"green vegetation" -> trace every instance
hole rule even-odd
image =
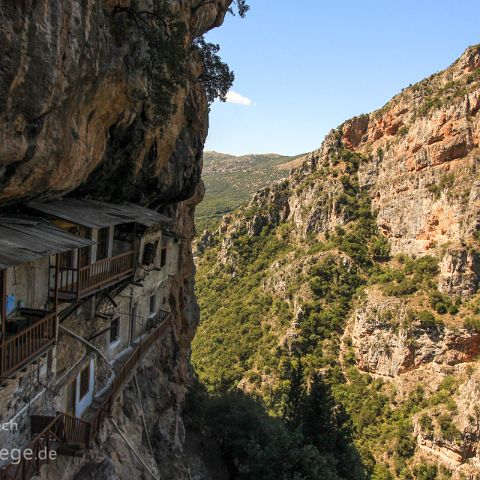
[[[220,48],[218,44],[206,42],[203,36],[194,40],[194,47],[200,56],[204,67],[201,75],[198,79],[204,86],[208,102],[211,103],[218,97],[221,101],[226,101],[226,95],[228,91],[233,84],[234,80],[234,75],[226,63],[222,61],[218,54]]]
[[[233,83],[234,75],[226,63],[218,56],[219,46],[205,41],[203,37],[196,39],[190,46],[187,41],[188,29],[177,12],[172,9],[167,0],[154,1],[148,9],[136,4],[125,6],[116,5],[112,11],[112,34],[117,47],[121,45],[125,38],[135,36],[140,40],[133,56],[139,71],[143,72],[144,82],[138,82],[141,86],[131,94],[140,101],[148,101],[152,107],[147,119],[157,126],[163,126],[175,111],[174,96],[188,81],[190,74],[190,64],[193,57],[200,58],[203,64],[203,72],[198,81],[203,84],[209,103],[218,98],[222,101]],[[235,3],[237,12],[243,18],[250,8],[244,0],[238,0]],[[234,9],[230,8],[230,13],[234,14]]]
[[[430,112],[450,103],[454,100],[464,96],[468,91],[468,86],[476,77],[474,75],[464,80],[449,81],[442,86],[438,85],[438,81],[433,75],[431,78],[423,80],[411,87],[413,92],[420,92],[423,98],[423,100],[416,112],[416,116],[423,117],[430,113]]]
[[[416,480],[447,480],[451,478],[451,473],[443,467],[432,464],[422,463],[415,468],[414,475]]]
[[[351,341],[342,338],[348,318],[367,285],[378,284],[386,295],[407,296],[421,291],[429,292],[432,309],[442,311],[456,305],[448,298],[436,292],[437,258],[428,256],[417,259],[401,255],[391,260],[388,242],[377,229],[367,190],[361,189],[357,179],[357,171],[364,158],[359,154],[341,148],[332,153],[328,173],[324,167],[322,175],[337,186],[330,207],[345,222],[320,240],[312,235],[301,241],[292,241],[293,226],[287,223],[265,226],[259,236],[248,235],[244,220],[239,220],[225,266],[218,266],[219,244],[207,251],[198,264],[197,292],[203,318],[193,344],[192,361],[205,390],[201,404],[215,412],[214,417],[204,416],[203,429],[208,431],[224,445],[233,445],[225,450],[226,459],[242,459],[232,472],[233,478],[251,478],[404,479],[412,479],[413,469],[411,462],[416,449],[413,433],[413,416],[430,406],[421,384],[401,403],[394,402],[395,393],[387,383],[360,372],[355,365]],[[436,313],[423,309],[411,312],[411,318],[423,329],[441,328],[442,322]],[[260,469],[260,463],[268,458],[273,463],[284,457],[284,466],[270,474]],[[442,406],[445,392],[451,392],[452,385],[447,382],[438,389],[437,400]],[[229,423],[243,418],[238,409],[244,412],[248,426],[238,431]],[[257,212],[253,206],[242,211],[245,220],[251,220]],[[377,463],[379,452],[388,452],[389,463]],[[239,383],[253,395],[248,400],[237,390]],[[274,446],[261,441],[270,435],[275,439]],[[430,475],[429,466],[419,469],[419,475]],[[275,278],[276,271],[289,272],[285,278]],[[452,428],[444,424],[445,435],[452,435]],[[286,452],[289,448],[295,453],[296,461]],[[393,313],[385,312],[385,318],[392,320]],[[320,477],[311,476],[312,471],[321,472]],[[456,405],[444,404],[451,411]],[[220,407],[226,401],[230,407]]]
[[[434,288],[433,280],[438,273],[438,260],[430,256],[426,256],[415,259],[400,255],[397,259],[399,263],[399,268],[388,267],[379,269],[370,277],[369,284],[380,283],[385,294],[392,296],[401,296],[410,295],[416,292],[420,289],[425,289]]]
[[[344,421],[344,413],[336,408],[327,386],[318,377],[308,393],[303,392],[297,407],[298,418],[289,422],[267,415],[259,402],[238,391],[234,391],[222,394],[209,395],[198,383],[187,400],[186,411],[187,427],[198,432],[206,432],[209,438],[215,438],[221,447],[223,456],[232,478],[248,480],[292,480],[343,479],[360,480],[364,477],[359,460],[355,451],[352,447],[348,425]]]
[[[444,405],[448,404],[456,390],[458,386],[458,380],[451,375],[447,375],[438,387],[435,393],[430,397],[429,401],[429,405],[434,406],[440,405]]]
[[[468,330],[475,331],[473,332],[480,333],[480,318],[478,317],[467,317],[464,321],[464,327]]]
[[[224,215],[236,209],[248,201],[253,193],[277,180],[281,180],[288,175],[289,169],[282,166],[302,156],[287,157],[275,154],[253,155],[247,155],[239,157],[215,152],[204,152],[204,169],[202,177],[205,185],[205,199],[196,207],[195,219],[197,232],[201,233],[204,229],[214,230]]]
[[[451,415],[447,414],[442,414],[437,420],[440,429],[441,435],[444,439],[448,441],[453,442],[461,438],[461,433],[456,426],[452,423]]]
[[[419,320],[421,328],[425,329],[429,329],[437,327],[438,325],[442,325],[442,322],[434,315],[429,311],[423,310],[415,313],[416,317]]]
[[[438,183],[433,183],[427,186],[427,190],[432,193],[433,193],[435,198],[438,199],[440,198],[442,192],[449,189],[453,186],[455,180],[454,175],[450,173],[451,174],[444,174]]]

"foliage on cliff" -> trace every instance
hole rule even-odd
[[[357,373],[354,367],[343,369],[339,363],[341,335],[354,300],[372,274],[381,270],[380,261],[388,257],[388,246],[377,232],[367,192],[361,191],[355,177],[361,157],[343,148],[338,156],[349,173],[337,178],[342,190],[335,205],[349,220],[322,242],[311,239],[302,244],[292,241],[290,224],[284,223],[275,228],[267,224],[258,236],[250,236],[246,230],[238,229],[229,252],[235,258],[233,271],[230,262],[220,267],[216,265],[219,246],[207,251],[201,261],[197,281],[197,292],[204,320],[195,340],[193,361],[200,378],[209,388],[212,395],[230,394],[241,383],[247,391],[257,392],[262,405],[283,428],[290,432],[316,431],[316,447],[322,455],[327,453],[317,445],[334,445],[325,429],[326,425],[343,438],[351,438],[340,433],[352,424],[357,448],[364,462],[349,460],[349,472],[340,470],[344,462],[340,449],[327,450],[329,455],[333,455],[337,466],[331,478],[359,478],[373,471],[374,463],[371,450],[385,441],[385,437],[400,436],[395,450],[400,462],[411,454],[410,423],[410,409],[395,415],[389,411],[388,398],[382,391],[382,384]],[[290,284],[284,299],[263,288],[271,273],[268,267],[288,262],[290,258],[308,260],[310,267]],[[296,316],[290,300],[303,289],[311,291],[308,300],[304,299],[299,321],[301,329],[289,339],[280,339]],[[323,413],[316,422],[303,416],[309,407]],[[351,440],[345,444],[348,451],[355,452],[354,444]],[[336,410],[341,420],[331,414]],[[325,409],[324,404],[329,402],[331,408]]]
[[[247,207],[225,217],[218,230],[200,240],[197,292],[203,316],[193,347],[193,362],[200,380],[207,387],[206,402],[214,402],[239,390],[252,398],[270,419],[292,434],[307,429],[302,414],[316,387],[321,384],[321,406],[331,400],[335,406],[327,412],[341,413],[342,424],[352,435],[344,437],[358,457],[356,478],[389,479],[444,479],[452,477],[451,457],[459,467],[455,480],[474,468],[479,431],[474,399],[480,382],[476,360],[480,347],[479,311],[480,247],[477,236],[479,204],[477,165],[480,100],[479,83],[480,48],[474,46],[447,70],[406,89],[379,111],[351,119],[327,136],[321,148],[312,154],[287,178],[256,193]],[[321,432],[313,444],[322,456],[329,453],[321,449]],[[333,478],[349,478],[336,467]],[[304,446],[312,444],[310,437],[303,435]],[[216,430],[207,417],[207,429]],[[443,459],[443,466],[431,457]]]

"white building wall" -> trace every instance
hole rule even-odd
[[[16,266],[7,269],[7,290],[8,304],[15,308],[19,306],[42,309],[46,309],[49,298],[49,257],[41,259]]]

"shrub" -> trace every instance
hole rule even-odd
[[[458,307],[456,307],[448,296],[443,294],[437,290],[435,290],[430,294],[429,299],[430,304],[435,311],[440,314],[444,314],[451,311],[454,314],[458,313]]]
[[[390,245],[386,237],[380,235],[371,242],[370,247],[371,253],[375,260],[380,260],[380,261],[388,259],[390,254]]]
[[[385,464],[376,464],[373,473],[371,477],[371,480],[393,480],[393,477],[388,468]]]
[[[453,423],[451,416],[447,414],[443,414],[438,417],[438,423],[440,430],[440,432],[443,438],[448,441],[453,442],[461,438],[461,433],[458,429]]]
[[[427,463],[422,463],[415,468],[415,479],[420,480],[438,480],[438,469],[436,465],[426,464]]]
[[[456,315],[459,311],[458,307],[455,305],[453,304],[448,307],[448,313],[452,315]]]
[[[384,288],[384,292],[388,295],[395,296],[400,296],[412,294],[416,292],[418,288],[416,283],[410,279],[405,279],[398,283],[386,285]]]
[[[405,274],[417,273],[424,277],[434,276],[439,273],[438,263],[438,259],[434,257],[426,255],[417,259],[407,259],[405,263]]]
[[[420,326],[425,329],[429,329],[437,327],[441,323],[431,312],[426,310],[424,310],[416,312],[416,317],[419,321],[420,322]]]
[[[447,375],[442,381],[438,387],[435,393],[430,397],[429,401],[430,405],[434,406],[447,403],[454,393],[458,385],[458,381],[455,377],[451,375]]]
[[[433,432],[433,423],[431,417],[427,414],[423,414],[420,418],[419,420],[419,424],[424,434],[428,436],[432,434]]]
[[[444,314],[447,313],[448,309],[446,305],[442,302],[438,302],[437,304],[436,302],[434,309],[435,307],[436,312],[440,314]]]
[[[467,330],[472,331],[476,333],[480,333],[480,318],[476,317],[467,317],[464,321],[464,326]]]

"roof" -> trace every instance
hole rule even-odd
[[[91,245],[95,243],[91,240],[78,237],[53,226],[44,220],[32,218],[0,217],[0,269],[4,269],[12,266],[21,264],[54,254],[61,253],[75,249]]]
[[[138,205],[129,203],[119,204],[114,204],[92,200],[65,198],[46,202],[30,202],[27,206],[40,212],[90,228],[102,228],[122,224],[136,222],[148,227],[171,221],[171,219],[157,212]]]

